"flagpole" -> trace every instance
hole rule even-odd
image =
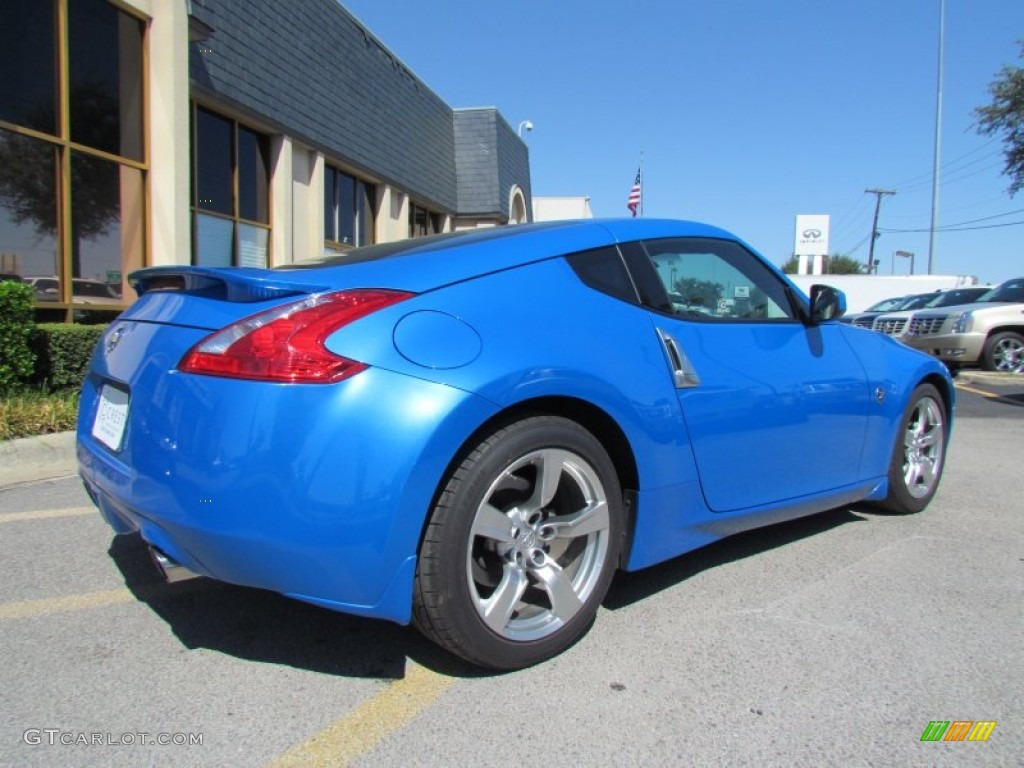
[[[644,196],[643,173],[643,161],[644,153],[642,149],[640,153],[639,173],[641,182],[640,205],[640,217],[642,218],[644,214]]]

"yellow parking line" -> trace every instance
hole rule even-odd
[[[0,524],[5,523],[29,521],[91,515],[100,516],[95,506],[58,509],[9,513],[0,513]]]
[[[955,383],[957,389],[979,395],[983,396],[989,399],[1005,401],[1014,404],[1018,404],[1018,402],[1010,398],[983,390],[974,388],[964,384]]]
[[[439,674],[409,662],[405,678],[395,682],[314,736],[284,753],[270,763],[267,768],[290,768],[294,766],[345,766],[371,750],[391,734],[399,730],[419,715],[454,683],[454,679]]]
[[[34,618],[57,613],[77,611],[110,605],[131,602],[137,600],[130,590],[123,588],[65,596],[0,604],[0,620]]]

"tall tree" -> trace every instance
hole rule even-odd
[[[978,132],[984,135],[1001,135],[1004,149],[1004,172],[1011,180],[1009,191],[1011,196],[1024,188],[1024,66],[1008,66],[1004,67],[989,87],[992,103],[975,110]],[[1024,39],[1019,42],[1021,49],[1018,57],[1024,62]]]

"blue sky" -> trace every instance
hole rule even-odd
[[[897,194],[883,198],[875,253],[881,274],[891,274],[894,250],[914,251],[917,273],[927,270],[938,56],[939,0],[522,0],[513,3],[488,0],[341,0],[343,4],[452,107],[497,106],[513,128],[527,118],[536,126],[529,134],[533,195],[589,195],[595,216],[629,215],[624,204],[644,151],[644,215],[707,221],[734,231],[778,264],[792,254],[796,214],[831,214],[831,250],[866,260],[875,198],[865,188],[895,189]],[[989,103],[988,86],[1004,65],[1019,65],[1017,40],[1024,39],[1024,0],[947,0],[939,227],[989,227],[937,234],[932,271],[941,274],[971,274],[989,283],[1024,274],[1024,193],[1008,196],[1000,143],[974,132],[973,108]],[[897,275],[909,272],[908,259],[895,265]]]

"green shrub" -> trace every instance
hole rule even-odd
[[[33,289],[27,284],[14,281],[0,281],[0,395],[22,389],[33,373],[35,358],[30,342],[33,331]]]
[[[92,352],[107,326],[103,325],[78,325],[53,323],[38,325],[32,339],[37,358],[35,379],[38,384],[52,391],[73,390],[81,386],[88,368]]]

